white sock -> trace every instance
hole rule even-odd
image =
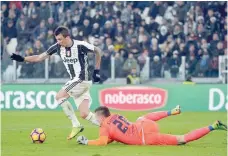
[[[61,101],[58,101],[62,108],[66,116],[71,120],[72,126],[73,127],[79,127],[80,125],[80,123],[77,118],[75,114],[74,110],[72,106],[69,102],[62,99]]]
[[[94,125],[100,126],[99,122],[96,120],[94,113],[90,112],[86,118],[85,119],[89,121],[93,124],[96,124]]]

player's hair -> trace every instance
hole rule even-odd
[[[63,26],[58,26],[60,27],[57,27],[54,33],[55,35],[56,36],[60,34],[62,34],[64,38],[65,37],[70,36],[69,29],[67,27]]]
[[[97,112],[104,116],[105,117],[109,117],[111,114],[108,108],[109,107],[103,106],[99,106],[101,107],[96,108],[95,112]]]

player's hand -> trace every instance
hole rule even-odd
[[[14,60],[20,62],[24,62],[24,57],[21,56],[14,53],[10,56],[11,60]]]
[[[79,136],[77,139],[77,141],[79,144],[86,145],[88,144],[88,139],[87,138],[83,136]]]
[[[99,72],[100,70],[95,69],[93,73],[93,76],[94,82],[99,82],[100,80],[100,76]]]

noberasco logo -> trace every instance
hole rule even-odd
[[[150,87],[145,87],[137,86],[135,87],[127,86],[125,87],[120,87],[108,88],[100,91],[99,96],[100,101],[101,105],[106,106],[113,109],[122,110],[148,110],[160,108],[165,106],[168,95],[167,96],[167,91],[163,89]]]

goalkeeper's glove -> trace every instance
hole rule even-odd
[[[84,136],[79,136],[77,139],[77,141],[79,144],[86,145],[88,144],[88,139]]]
[[[21,56],[14,53],[10,56],[11,60],[14,60],[20,62],[24,62],[24,57]]]
[[[99,82],[100,80],[100,76],[99,71],[101,70],[95,69],[93,73],[93,76],[94,82]]]

